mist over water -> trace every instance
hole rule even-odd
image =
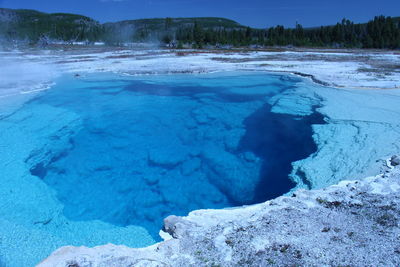
[[[0,49],[0,67],[1,65],[0,74],[0,118],[8,114],[22,105],[31,98],[34,97],[36,93],[49,88],[54,84],[51,82],[59,76],[56,66],[50,64],[36,63],[29,60],[24,60],[19,54],[24,52],[12,52],[12,56],[7,52],[2,52]],[[3,54],[8,56],[6,58],[2,58]]]
[[[18,58],[18,52],[13,60],[9,55],[6,59],[0,57],[0,64],[1,68],[0,75],[0,98],[20,93],[26,93],[37,90],[44,87],[43,84],[47,83],[48,84],[58,76],[58,74],[53,65],[48,65],[21,60],[21,57]],[[5,52],[0,51],[0,55]]]

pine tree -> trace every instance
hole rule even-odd
[[[193,38],[195,43],[198,48],[201,48],[203,46],[204,42],[204,32],[202,28],[199,23],[196,22],[198,21],[195,21],[193,29]]]
[[[167,17],[166,19],[165,17],[165,30],[169,30],[171,26],[173,21],[172,18]]]

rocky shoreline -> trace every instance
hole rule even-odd
[[[107,245],[93,248],[79,247],[62,247],[38,265],[39,267],[78,266],[250,266],[400,266],[400,169],[398,157],[394,157],[383,167],[384,173],[377,176],[354,181],[343,181],[338,184],[319,190],[298,190],[290,196],[285,196],[257,205],[221,210],[201,210],[192,212],[186,217],[171,216],[165,219],[163,235],[166,240],[147,248],[134,249],[123,246]]]

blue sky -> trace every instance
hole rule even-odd
[[[0,7],[37,9],[46,12],[63,12],[84,14],[102,22],[139,18],[213,16],[231,18],[245,25],[256,27],[265,27],[274,26],[278,24],[290,27],[294,26],[297,21],[304,26],[313,26],[333,24],[345,17],[356,22],[364,22],[376,15],[400,16],[400,0],[300,0],[183,0],[0,0]]]

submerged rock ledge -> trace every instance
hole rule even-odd
[[[130,266],[304,266],[400,266],[400,166],[394,166],[399,163],[394,156],[383,168],[383,174],[356,181],[343,181],[336,185],[319,190],[298,190],[290,196],[284,196],[261,204],[237,208],[220,210],[200,210],[192,212],[186,217],[171,216],[165,219],[164,234],[167,240],[146,248],[136,249],[111,244],[94,248],[78,247],[62,247],[37,266],[42,267]]]

